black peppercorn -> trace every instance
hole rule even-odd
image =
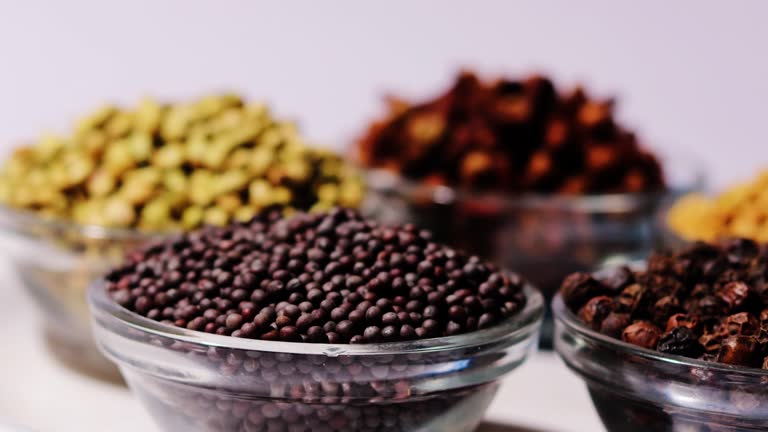
[[[644,321],[638,321],[625,328],[622,334],[622,339],[624,341],[644,348],[655,349],[661,335],[661,330],[650,322]]]
[[[620,293],[617,299],[618,307],[621,311],[629,313],[631,315],[638,311],[643,312],[643,301],[645,298],[646,288],[640,284],[633,284],[624,288]]]
[[[699,358],[704,352],[704,348],[699,342],[694,332],[689,327],[681,326],[672,329],[663,335],[658,342],[657,350],[664,353],[678,355],[693,358]]]
[[[718,290],[716,294],[721,301],[726,305],[729,311],[734,311],[740,308],[749,295],[749,287],[744,282],[738,281],[734,281],[726,284],[719,290]]]
[[[747,312],[742,312],[727,317],[724,322],[724,332],[731,336],[740,335],[748,336],[757,335],[760,330],[760,325],[757,319],[752,315]]]
[[[757,367],[760,360],[758,349],[759,347],[756,338],[748,336],[729,336],[722,341],[718,354],[717,361],[728,364],[736,365]]]
[[[623,267],[613,272],[602,272],[593,277],[582,273],[573,274],[563,282],[561,293],[565,302],[584,324],[612,337],[620,337],[626,342],[665,353],[749,367],[760,367],[768,353],[768,245],[761,245],[749,240],[733,239],[715,243],[695,243],[675,252],[660,252],[649,257],[646,270],[633,272]]]
[[[666,331],[668,332],[675,328],[683,326],[693,330],[696,334],[699,330],[699,322],[698,317],[692,314],[677,313],[670,316],[667,322]]]
[[[602,295],[605,291],[605,287],[590,275],[586,273],[575,273],[568,276],[562,283],[561,292],[564,300],[567,305],[573,309],[577,310],[579,308],[591,298],[597,295]]]
[[[580,309],[578,314],[583,322],[595,330],[599,330],[603,321],[614,309],[614,303],[613,299],[607,296],[598,296],[591,299]]]
[[[621,337],[623,331],[631,322],[630,314],[625,313],[610,312],[602,321],[600,325],[599,331],[604,334],[617,338]]]
[[[673,295],[666,295],[657,300],[651,309],[651,316],[654,323],[661,326],[666,324],[670,316],[671,316],[682,311],[679,300]]]

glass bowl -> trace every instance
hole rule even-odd
[[[764,431],[768,426],[768,370],[732,366],[665,354],[635,346],[599,333],[584,326],[557,295],[552,304],[555,320],[555,348],[568,366],[585,381],[597,411],[609,432],[671,431],[678,432],[696,431],[709,432]]]
[[[119,263],[126,251],[156,237],[133,230],[110,229],[97,226],[87,226],[46,219],[35,213],[0,206],[0,230],[5,252],[10,260],[23,286],[30,294],[42,312],[45,334],[55,354],[59,355],[66,363],[78,369],[108,378],[117,376],[114,366],[100,355],[93,342],[88,320],[86,297],[87,288],[94,280],[99,278],[112,266]]]
[[[658,241],[657,250],[679,250],[695,242],[696,241],[684,237],[674,230],[669,223],[669,215],[672,208],[677,204],[678,200],[684,197],[684,193],[674,199],[666,200],[663,204],[658,207],[656,218],[656,225],[658,228]],[[695,192],[704,192],[700,190]]]
[[[669,189],[658,193],[614,194],[575,196],[549,195],[509,195],[456,189],[445,186],[433,186],[408,180],[384,170],[369,170],[366,179],[369,190],[363,209],[386,223],[412,223],[433,231],[435,238],[493,261],[502,267],[516,269],[542,291],[547,301],[552,298],[567,275],[579,271],[590,271],[605,265],[632,262],[644,257],[661,242],[658,211],[683,194],[701,189],[704,183],[704,176],[698,164],[690,158],[684,158],[691,163],[674,171],[667,169]],[[551,319],[547,318],[542,329],[542,343],[548,346],[552,335]]]
[[[104,283],[98,282],[89,290],[89,298],[95,337],[103,352],[118,365],[125,379],[164,431],[210,431],[473,431],[498,388],[500,378],[520,365],[535,347],[544,307],[542,295],[528,285],[525,289],[527,304],[520,313],[493,327],[463,335],[396,343],[363,345],[294,343],[244,339],[215,335],[169,326],[143,317],[119,306],[107,295]]]

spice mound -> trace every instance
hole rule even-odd
[[[699,240],[710,241],[726,237],[743,237],[762,242],[768,241],[768,171],[759,173],[753,180],[742,184],[735,185],[715,197],[709,197],[698,194],[688,195],[682,198],[671,208],[667,217],[667,222],[673,232],[688,240]]]
[[[560,288],[564,301],[583,323],[595,330],[632,344],[664,353],[740,366],[768,368],[768,247],[746,239],[730,239],[716,244],[696,243],[678,252],[656,253],[649,258],[646,270],[633,272],[624,267],[598,275],[576,273],[567,277]]]
[[[204,224],[223,225],[232,220],[247,221],[262,209],[276,205],[306,210],[327,210],[337,205],[356,207],[362,198],[362,185],[358,175],[335,154],[307,146],[291,123],[275,119],[264,104],[245,101],[236,95],[222,94],[182,103],[164,104],[148,99],[129,109],[107,106],[80,120],[69,136],[45,136],[35,144],[17,149],[0,169],[0,203],[37,212],[45,216],[69,220],[82,224],[149,230],[191,229]]]
[[[613,115],[614,101],[591,99],[580,87],[569,93],[559,93],[549,78],[533,76],[519,80],[506,79],[484,83],[471,73],[462,73],[450,90],[435,99],[416,104],[393,100],[386,117],[372,124],[358,144],[358,157],[367,166],[392,170],[406,177],[432,184],[513,192],[579,194],[650,192],[663,190],[665,186],[662,170],[655,156],[641,148],[635,135],[617,122]]]
[[[352,344],[400,341],[455,335],[489,327],[520,311],[524,305],[523,280],[517,275],[499,271],[494,265],[431,241],[430,233],[410,225],[390,227],[366,220],[353,210],[335,209],[327,213],[298,213],[289,218],[281,217],[279,211],[263,212],[247,223],[238,223],[223,227],[208,227],[151,245],[128,256],[126,264],[107,275],[107,290],[117,303],[148,318],[188,329],[243,338],[315,343]]]

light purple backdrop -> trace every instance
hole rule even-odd
[[[64,130],[75,116],[107,100],[132,102],[145,93],[165,97],[185,97],[219,89],[234,89],[271,101],[279,112],[299,120],[307,134],[330,145],[341,146],[382,108],[380,95],[391,90],[414,96],[428,95],[443,87],[463,64],[473,66],[490,75],[536,71],[551,73],[565,86],[583,80],[599,95],[619,94],[622,118],[639,129],[651,146],[696,152],[709,166],[715,186],[748,176],[760,166],[768,166],[768,109],[768,1],[655,1],[633,2],[599,1],[386,1],[179,1],[137,0],[128,2],[0,0],[0,146],[5,150],[22,138],[35,136],[44,130]]]

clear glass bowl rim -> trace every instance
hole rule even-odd
[[[160,235],[164,236],[176,234],[179,231],[145,231],[129,228],[115,228],[97,225],[82,224],[64,219],[51,218],[47,218],[34,211],[16,208],[4,204],[0,204],[0,218],[9,222],[15,227],[41,226],[52,231],[64,231],[78,234],[83,238],[106,240],[110,239],[121,240],[129,240],[140,241],[153,239]]]
[[[392,170],[373,167],[359,167],[365,176],[365,180],[368,190],[378,192],[396,191],[396,193],[408,197],[418,197],[430,196],[436,203],[449,204],[466,200],[480,201],[505,208],[552,209],[579,211],[610,212],[620,212],[630,210],[649,203],[654,203],[668,196],[679,196],[702,189],[706,186],[706,172],[703,164],[699,159],[687,154],[679,155],[673,153],[671,159],[688,161],[678,170],[686,173],[686,180],[671,184],[667,188],[654,192],[632,193],[615,193],[574,195],[531,193],[514,194],[456,187],[448,185],[430,185],[418,180],[403,176]],[[668,160],[662,156],[661,160]]]
[[[436,353],[469,348],[508,339],[525,339],[535,334],[543,319],[544,302],[542,294],[529,283],[523,287],[527,303],[521,312],[489,328],[459,335],[400,342],[372,344],[327,344],[295,342],[266,341],[211,334],[168,325],[142,316],[126,309],[116,303],[107,295],[105,280],[100,280],[93,283],[87,292],[92,319],[96,313],[102,313],[122,325],[138,331],[179,341],[213,347],[251,351],[307,355],[337,356],[342,355],[401,355],[425,353]]]
[[[585,325],[566,307],[561,294],[558,292],[551,302],[551,306],[555,320],[564,326],[569,330],[578,334],[582,337],[598,344],[609,350],[622,352],[647,359],[677,366],[701,369],[706,369],[730,374],[734,374],[757,379],[768,377],[768,370],[756,368],[737,366],[661,353],[657,351],[640,347],[595,331]]]

